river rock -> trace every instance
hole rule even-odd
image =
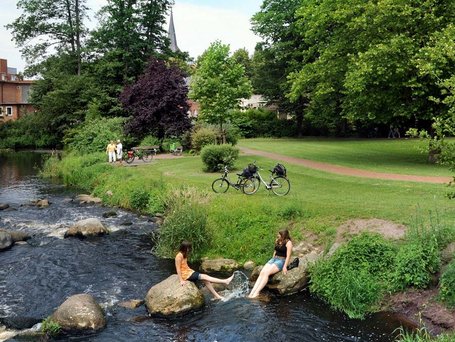
[[[144,300],[140,300],[136,299],[137,300],[132,300],[120,302],[118,305],[124,308],[131,309],[135,309],[144,304]]]
[[[9,204],[4,203],[0,203],[0,210],[4,210],[8,208],[9,208]]]
[[[89,218],[77,222],[76,224],[71,227],[66,231],[64,236],[65,238],[74,236],[77,237],[84,237],[104,235],[109,233],[108,229],[96,218]]]
[[[11,248],[14,243],[14,240],[13,240],[11,235],[8,231],[4,230],[0,230],[0,251],[3,251],[8,249]]]
[[[162,315],[166,316],[183,314],[190,311],[199,309],[205,305],[204,298],[202,293],[193,282],[188,281],[182,286],[177,275],[174,274],[163,281],[150,288],[145,299],[146,306],[150,314]]]
[[[248,271],[249,271],[253,270],[256,266],[255,262],[250,260],[251,261],[246,261],[243,266],[244,269]]]
[[[31,203],[37,207],[42,208],[49,207],[50,203],[48,200],[49,199],[41,199],[37,200],[31,201],[33,202]]]
[[[209,272],[221,272],[219,271],[228,272],[232,272],[240,268],[240,266],[235,260],[229,259],[204,259],[200,267],[201,270],[206,273]]]
[[[11,231],[10,234],[12,238],[15,243],[23,241],[26,241],[30,239],[31,237],[30,235],[24,232],[16,231]]]
[[[91,295],[87,294],[78,294],[70,297],[52,314],[51,319],[60,325],[63,330],[98,330],[104,328],[106,324],[105,316],[101,307]]]
[[[102,203],[102,199],[97,197],[94,197],[90,195],[85,194],[81,194],[77,196],[76,195],[76,200],[81,204],[87,203],[88,204],[98,204]]]
[[[117,212],[113,210],[109,210],[111,211],[107,211],[102,214],[103,217],[106,218],[113,217],[117,216]]]

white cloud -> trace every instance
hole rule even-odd
[[[203,53],[214,40],[219,40],[224,44],[229,44],[232,52],[238,49],[245,48],[252,54],[255,46],[259,39],[250,29],[250,16],[240,11],[188,4],[183,3],[181,4],[177,3],[174,7],[173,14],[178,47],[183,51],[188,51],[192,57],[197,57]]]

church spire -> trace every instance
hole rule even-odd
[[[170,48],[172,52],[176,52],[180,50],[179,49],[177,45],[176,35],[175,30],[173,18],[173,13],[171,8],[170,20],[169,25],[168,37],[170,41]]]

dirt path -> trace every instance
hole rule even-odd
[[[321,162],[287,156],[275,153],[242,147],[240,147],[240,151],[248,155],[254,155],[261,156],[292,164],[301,165],[309,168],[323,171],[336,174],[350,176],[386,180],[409,181],[431,183],[448,183],[454,179],[452,177],[434,176],[427,176],[409,175],[389,173],[384,173],[358,169],[347,167]]]

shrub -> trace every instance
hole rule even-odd
[[[130,199],[130,204],[132,208],[140,212],[142,212],[146,209],[149,204],[150,196],[149,192],[144,189],[136,189],[131,192]]]
[[[450,307],[455,308],[455,258],[447,267],[440,279],[439,292],[439,298]]]
[[[331,258],[321,260],[310,268],[310,291],[319,296],[335,308],[346,313],[350,318],[363,318],[366,313],[374,311],[376,306],[382,298],[387,276],[386,272],[390,269],[393,263],[394,247],[379,234],[364,233],[355,237],[347,244],[338,249]]]
[[[239,155],[239,149],[226,144],[224,145],[209,145],[203,148],[201,152],[201,156],[204,166],[205,171],[212,172],[218,171],[222,169],[225,165],[232,168]]]
[[[204,127],[200,127],[195,130],[191,135],[191,141],[192,149],[198,153],[201,151],[204,146],[214,144],[216,143],[216,140],[217,134],[215,130],[211,128]]]
[[[169,193],[166,204],[166,218],[159,232],[154,251],[158,256],[168,258],[174,257],[182,241],[185,240],[192,242],[193,246],[193,250],[190,256],[191,260],[197,260],[201,258],[203,250],[210,246],[211,235],[208,231],[207,226],[207,210],[205,205],[207,194],[200,193],[196,190],[192,188],[183,188]]]
[[[140,146],[153,146],[160,145],[160,140],[156,137],[152,135],[147,135],[147,136],[143,138],[139,145]]]
[[[81,154],[85,154],[103,151],[105,151],[107,144],[112,140],[121,139],[124,143],[123,129],[122,129],[125,119],[123,118],[99,118],[97,119],[89,120],[78,126],[69,130],[65,133],[64,142],[70,150]]]
[[[42,321],[41,330],[44,333],[49,336],[53,337],[57,336],[60,332],[61,330],[61,326],[56,322],[51,319],[51,317],[49,317]]]
[[[393,289],[403,289],[409,286],[412,286],[418,288],[424,288],[428,286],[431,279],[431,275],[437,272],[440,266],[440,260],[438,247],[436,238],[432,237],[426,241],[411,240],[401,246],[396,256],[396,260],[393,274],[392,275],[392,281]]]

